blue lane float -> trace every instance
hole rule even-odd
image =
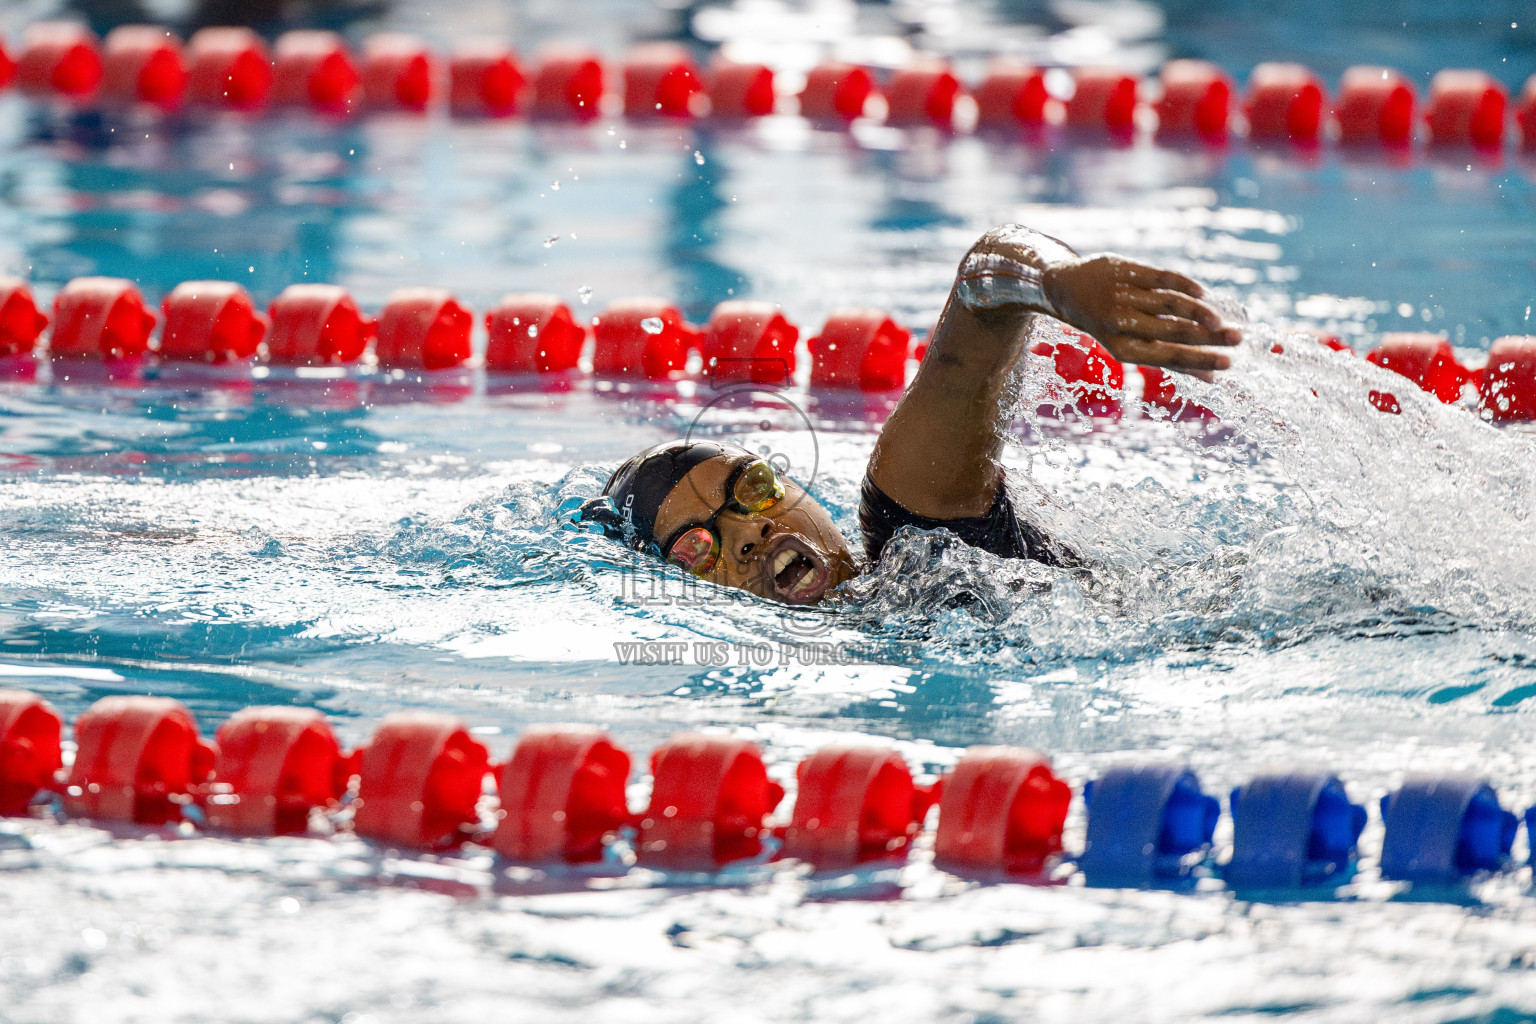
[[[1190,878],[1192,855],[1209,849],[1220,813],[1219,801],[1202,791],[1196,774],[1186,766],[1174,764],[1124,764],[1110,768],[1098,780],[1086,783],[1083,793],[1089,814],[1086,847],[1078,862],[1089,885],[1115,887],[1177,884]]]
[[[1232,889],[1294,889],[1341,883],[1348,877],[1359,837],[1367,820],[1366,807],[1351,803],[1342,782],[1329,772],[1264,773],[1232,791],[1229,804],[1234,831],[1233,852],[1224,874]]]
[[[1383,878],[1433,885],[1455,884],[1479,872],[1499,870],[1506,865],[1518,827],[1516,815],[1501,808],[1495,791],[1485,777],[1469,774],[1437,776],[1427,775],[1410,776],[1399,790],[1381,799],[1381,813],[1385,828],[1380,868]]]

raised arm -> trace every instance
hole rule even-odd
[[[869,463],[869,475],[880,489],[911,512],[940,520],[985,515],[995,499],[999,477],[998,460],[1014,402],[1008,386],[1025,348],[1030,320],[1036,314],[1052,315],[1099,340],[1119,360],[1203,375],[1229,367],[1228,356],[1209,347],[1236,345],[1240,333],[1224,325],[1218,313],[1200,299],[1204,289],[1189,277],[1110,254],[1081,258],[1062,242],[1018,224],[987,231],[967,253],[916,377],[883,428]]]

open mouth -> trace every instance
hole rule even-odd
[[[831,575],[826,565],[804,541],[792,536],[783,538],[770,552],[767,559],[766,574],[775,598],[788,603],[810,603],[818,600],[826,589]]]

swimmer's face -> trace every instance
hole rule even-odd
[[[655,537],[665,551],[669,541],[696,526],[709,526],[721,547],[712,567],[699,576],[722,586],[736,587],[775,601],[800,605],[816,603],[826,592],[857,575],[857,564],[826,510],[793,481],[780,476],[785,495],[760,513],[746,513],[730,508],[715,513],[728,503],[727,484],[739,468],[755,460],[745,453],[727,453],[705,461],[692,468],[662,502],[655,520]]]

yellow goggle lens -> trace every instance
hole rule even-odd
[[[733,499],[749,513],[760,513],[770,508],[784,497],[784,489],[774,468],[767,461],[757,461],[747,466],[737,479],[733,489]]]

